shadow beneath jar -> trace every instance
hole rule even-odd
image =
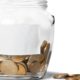
[[[34,79],[28,79],[31,80],[48,80],[53,77],[54,72],[47,72],[43,78],[44,79],[36,79],[38,78]]]
[[[52,78],[54,73],[55,72],[47,72],[43,79],[45,79]]]
[[[54,73],[55,72],[47,72],[43,78],[43,79],[36,78],[34,79],[33,78],[29,79],[15,79],[17,78],[13,79],[6,79],[0,78],[0,80],[51,80],[53,80],[49,78],[53,78],[52,77]]]

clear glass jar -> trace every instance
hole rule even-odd
[[[53,37],[54,27],[54,16],[52,16],[48,13],[46,9],[47,7],[47,1],[45,0],[0,0],[0,78],[9,79],[23,79],[38,78],[42,78],[44,75],[46,73],[49,62],[50,56],[52,52]]]

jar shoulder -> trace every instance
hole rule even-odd
[[[35,23],[40,24],[44,24],[51,25],[53,20],[52,16],[45,10],[40,9],[36,8],[11,8],[9,9],[0,9],[0,22],[5,19],[7,20],[7,19],[11,21],[11,20],[16,22],[17,23],[27,23],[25,24],[29,23],[32,24],[30,23],[34,24],[32,23],[37,24]]]

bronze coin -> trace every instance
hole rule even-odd
[[[41,53],[43,54],[44,53],[44,49],[47,44],[47,41],[45,39],[42,44],[40,50],[41,48]]]
[[[44,49],[44,53],[45,57],[48,57],[48,55],[50,48],[50,43],[48,43]]]
[[[25,64],[23,63],[19,63],[17,64],[18,66],[18,70],[17,74],[19,75],[23,75],[27,74],[27,68]]]
[[[28,61],[30,56],[26,55],[28,56],[25,56],[25,58],[22,62],[26,64]]]
[[[80,74],[69,74],[69,76],[74,78],[75,79],[76,77],[76,80],[80,80]]]
[[[40,72],[40,70],[41,66],[39,62],[31,62],[33,63],[28,63],[28,68],[32,74],[38,74],[36,73]]]
[[[40,72],[44,72],[47,68],[47,66],[45,62],[44,61],[41,65]]]
[[[29,60],[28,61],[28,62],[32,62],[36,61],[39,62],[43,62],[45,58],[44,55],[40,54],[41,55],[34,55],[30,56]]]
[[[54,73],[53,78],[58,79],[63,79],[69,76],[68,75],[67,73]]]
[[[4,56],[0,56],[0,61],[8,60],[6,59],[8,58]]]
[[[78,74],[77,79],[80,80],[80,75],[79,76]]]
[[[69,74],[69,76],[80,76],[80,74]]]
[[[2,62],[1,65],[1,72],[6,75],[16,75],[18,70],[18,68],[16,64],[17,63],[12,62],[14,61],[8,60],[6,60]]]
[[[66,80],[80,80],[78,78],[74,76],[75,77],[67,77]]]
[[[12,61],[17,62],[22,62],[25,58],[25,56],[14,56],[10,59],[12,59]]]

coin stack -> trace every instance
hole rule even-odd
[[[61,73],[55,73],[53,76],[53,78],[57,79],[61,79],[70,80],[80,80],[80,74],[73,74]]]
[[[39,73],[40,72],[44,72],[46,63],[46,60],[48,56],[50,49],[50,43],[49,43],[45,40],[44,40],[41,45],[40,50],[40,54],[38,55],[33,55],[19,56],[0,56],[0,74],[5,75],[28,75],[28,73],[35,74]]]

